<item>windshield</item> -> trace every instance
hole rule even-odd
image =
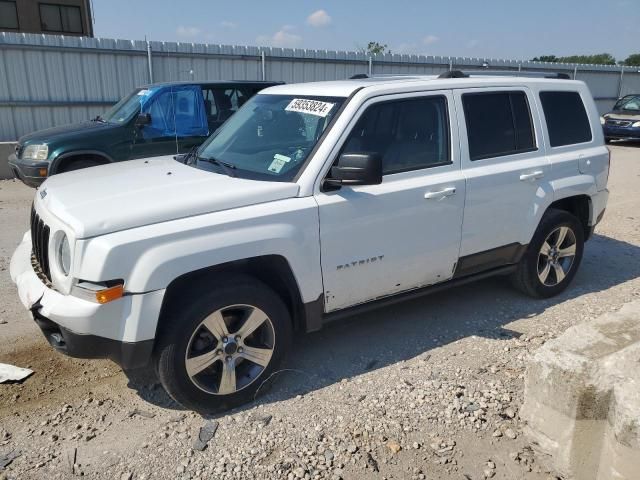
[[[228,173],[231,168],[234,176],[246,178],[277,181],[292,181],[303,165],[325,129],[334,117],[345,99],[341,97],[315,97],[288,95],[276,95],[260,94],[253,97],[198,149],[196,161],[191,164],[200,169]]]
[[[640,95],[629,95],[631,96],[626,96],[619,100],[614,106],[614,110],[623,110],[636,111],[640,111]]]
[[[129,95],[122,99],[112,107],[104,114],[99,117],[105,122],[121,124],[127,123],[140,108],[140,99],[150,90],[136,89]]]

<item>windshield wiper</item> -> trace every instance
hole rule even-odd
[[[197,159],[203,161],[216,165],[221,166],[227,175],[231,177],[235,177],[235,173],[232,171],[238,169],[235,165],[217,159],[213,157],[204,157],[198,156]]]
[[[107,123],[100,115],[97,115],[96,117],[91,120],[92,121],[94,122]]]
[[[191,165],[191,163],[189,163],[191,158],[197,153],[198,145],[194,145],[186,154],[182,154],[174,156],[174,159],[177,160],[186,165]]]

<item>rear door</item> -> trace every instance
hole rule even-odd
[[[319,206],[322,268],[326,311],[332,311],[400,292],[440,282],[451,278],[458,257],[464,202],[465,181],[460,170],[457,129],[451,107],[453,98],[450,90],[419,94],[383,96],[365,103],[331,156],[335,161],[341,153],[376,152],[383,156],[383,180],[380,185],[358,186],[343,186],[338,190],[322,191],[315,196]]]
[[[527,88],[516,87],[512,88],[463,89],[454,91],[460,121],[462,166],[467,182],[465,213],[462,229],[461,258],[457,273],[461,276],[512,262],[518,253],[518,246],[527,244],[545,206],[549,204],[552,193],[549,184],[550,164],[545,155],[541,135],[540,119],[532,92]]]

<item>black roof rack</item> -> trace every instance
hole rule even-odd
[[[443,79],[453,79],[468,78],[474,76],[496,76],[519,77],[544,78],[549,79],[560,79],[571,80],[571,75],[561,72],[527,71],[503,70],[497,70],[483,69],[473,71],[451,70],[442,73],[436,78]],[[391,79],[396,78],[419,78],[424,75],[408,74],[388,74],[371,76],[365,73],[358,73],[348,78],[351,79],[371,79],[376,78],[383,79],[387,78]]]
[[[470,76],[462,71],[458,70],[451,70],[443,73],[438,76],[438,78],[446,79],[453,78],[467,78]]]
[[[442,73],[437,78],[447,79],[450,78],[467,78],[473,76],[501,76],[524,77],[555,79],[563,79],[570,80],[571,78],[569,74],[565,73],[534,71],[495,70],[480,70],[463,72],[459,70],[453,70]]]

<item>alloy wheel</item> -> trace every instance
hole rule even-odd
[[[538,264],[537,269],[538,277],[543,285],[551,287],[557,285],[562,282],[572,268],[575,259],[577,243],[575,234],[572,229],[566,226],[561,226],[551,232],[543,243],[538,256]]]
[[[259,308],[249,305],[232,305],[217,310],[206,317],[194,331],[188,343],[185,358],[186,371],[191,381],[200,389],[210,394],[219,395],[229,395],[243,389],[255,381],[267,367],[274,353],[275,339],[275,330],[269,317]]]

